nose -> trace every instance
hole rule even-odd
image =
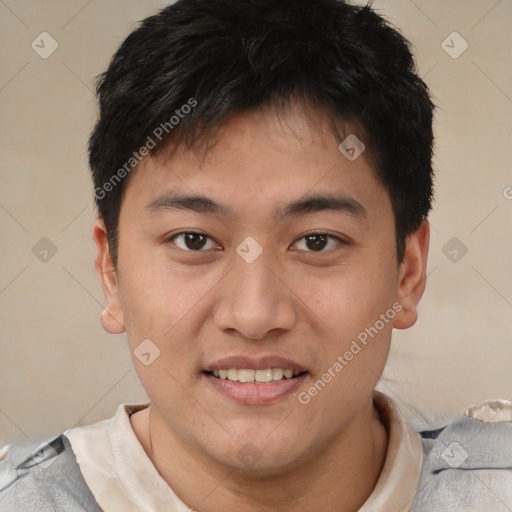
[[[220,297],[214,312],[214,320],[217,327],[225,332],[238,335],[251,340],[262,340],[274,335],[281,331],[286,331],[291,329],[296,321],[296,310],[294,306],[293,293],[286,285],[285,281],[280,273],[277,265],[269,265],[268,258],[262,255],[255,261],[248,263],[238,256],[235,257],[234,267],[224,279]]]

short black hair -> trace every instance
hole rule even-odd
[[[114,55],[107,70],[98,77],[96,90],[99,101],[99,117],[89,140],[89,162],[93,177],[98,215],[105,223],[111,256],[117,262],[118,223],[122,197],[130,172],[146,154],[156,156],[171,139],[190,148],[198,147],[234,114],[269,105],[282,105],[298,97],[321,106],[339,122],[358,128],[358,134],[368,149],[378,177],[390,196],[395,218],[398,262],[403,260],[406,237],[416,231],[430,210],[433,194],[433,139],[432,122],[434,106],[426,85],[418,75],[408,41],[369,6],[353,6],[342,0],[180,0],[143,21],[125,40]]]

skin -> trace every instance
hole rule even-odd
[[[234,116],[222,127],[217,144],[204,156],[178,146],[156,158],[146,158],[130,177],[123,198],[119,222],[119,256],[117,269],[111,261],[103,222],[97,219],[92,231],[97,248],[96,268],[107,300],[101,323],[110,334],[126,332],[134,366],[150,399],[149,407],[131,416],[133,430],[158,471],[187,506],[201,512],[236,509],[242,511],[357,511],[374,489],[386,457],[387,434],[372,401],[372,393],[382,373],[389,351],[392,327],[404,329],[416,323],[416,306],[424,292],[429,233],[427,220],[408,238],[404,262],[397,262],[393,210],[386,190],[378,179],[365,152],[352,163],[338,149],[339,142],[320,114],[295,105],[281,118],[269,107]],[[233,355],[261,356],[270,354],[298,361],[309,372],[298,390],[270,403],[254,405],[239,403],[219,393],[201,372],[217,359]],[[397,301],[403,308],[308,404],[299,403],[297,394],[310,388],[349,347],[358,334],[376,322]],[[364,216],[345,211],[323,210],[281,218],[272,216],[274,208],[316,193],[344,194],[364,206]],[[232,209],[232,216],[176,209],[148,213],[146,206],[163,193],[170,190],[207,197]],[[160,356],[147,367],[133,355],[138,345],[148,337],[160,349]],[[247,236],[253,237],[264,250],[253,263],[246,263],[235,250]],[[177,233],[194,231],[209,235],[201,252],[192,252],[182,238],[169,240]],[[327,238],[322,251],[302,237],[312,232],[325,232],[346,241]],[[249,442],[256,447],[260,459],[251,466],[236,455]]]

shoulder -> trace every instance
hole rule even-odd
[[[3,458],[0,462],[0,511],[5,512],[33,512],[67,511],[76,512],[101,512],[101,511],[83,478],[69,441],[65,435],[61,435],[50,441],[29,443],[24,445],[7,447],[2,454]]]
[[[444,427],[436,430],[421,432],[424,454],[421,477],[411,512],[424,512],[444,510],[456,511],[505,512],[512,510],[512,403],[505,400],[488,400],[479,405],[471,407]]]

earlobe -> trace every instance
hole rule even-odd
[[[403,308],[399,311],[394,320],[393,327],[399,329],[405,329],[411,327],[417,321],[417,306],[424,292],[426,284],[426,270],[429,244],[430,234],[430,227],[428,222],[425,218],[417,230],[407,238],[404,260],[400,265],[399,276],[398,301]]]
[[[104,223],[101,219],[97,219],[94,223],[92,231],[93,238],[96,245],[97,252],[95,262],[95,269],[100,280],[105,298],[106,304],[105,308],[101,315],[101,322],[104,329],[111,334],[120,334],[125,332],[125,324],[124,313],[119,298],[119,294],[118,283],[115,266],[111,257]]]

